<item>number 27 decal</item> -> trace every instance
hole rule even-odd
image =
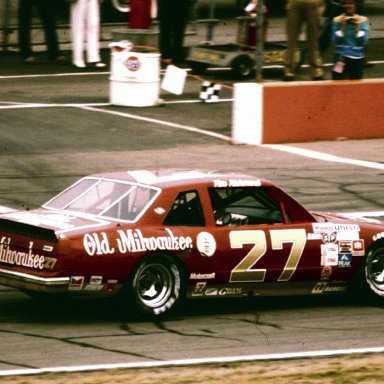
[[[266,269],[251,269],[265,254],[267,250],[267,244],[265,232],[260,230],[246,230],[242,231],[234,231],[229,234],[231,248],[242,248],[244,244],[255,244],[252,248],[236,267],[231,271],[230,282],[234,283],[241,282],[263,282],[266,275]],[[283,243],[291,243],[292,245],[288,258],[283,270],[277,281],[289,281],[296,270],[306,244],[306,233],[305,229],[287,229],[285,230],[270,230],[271,244],[273,250],[283,249]]]

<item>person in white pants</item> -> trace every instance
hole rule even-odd
[[[99,41],[100,35],[100,4],[98,4],[104,0],[69,0],[71,4],[71,10],[70,14],[72,43],[72,64],[78,68],[84,68],[87,66],[98,68],[103,68],[107,65],[101,61],[100,52],[100,45]],[[86,53],[86,62],[85,59],[85,51]]]

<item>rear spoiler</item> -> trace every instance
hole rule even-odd
[[[12,233],[51,242],[57,242],[57,237],[54,230],[49,229],[35,226],[6,219],[0,219],[0,232]]]

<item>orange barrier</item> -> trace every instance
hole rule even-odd
[[[384,138],[384,106],[383,102],[384,88],[384,80],[367,79],[358,81],[333,81],[278,83],[262,84],[249,83],[235,84],[232,135],[234,143],[263,144],[298,142],[307,142],[323,140],[333,140],[341,138],[354,139]],[[246,110],[238,103],[243,103],[246,99]],[[249,104],[249,99],[252,99],[253,109]]]

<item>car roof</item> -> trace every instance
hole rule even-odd
[[[156,186],[162,188],[167,187],[184,186],[211,183],[216,181],[215,185],[220,186],[249,186],[272,185],[269,181],[263,180],[253,176],[239,173],[232,173],[214,170],[210,171],[194,169],[159,169],[155,170],[135,170],[95,174],[89,177],[93,177],[120,180],[133,182],[146,185]]]

